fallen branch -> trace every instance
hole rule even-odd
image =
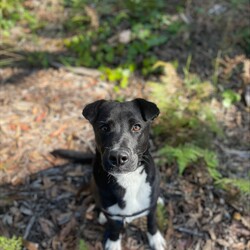
[[[50,64],[54,67],[58,69],[62,69],[61,68],[76,74],[83,75],[91,76],[92,77],[96,78],[100,76],[101,76],[102,73],[99,70],[87,68],[85,67],[78,67],[64,66],[63,64],[55,62],[50,62]]]
[[[182,233],[185,233],[193,236],[202,237],[202,239],[205,235],[204,233],[198,232],[187,228],[174,226],[174,229]]]

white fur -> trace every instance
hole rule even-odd
[[[150,200],[151,188],[149,184],[146,180],[147,175],[143,169],[143,165],[134,171],[126,174],[118,174],[114,175],[119,185],[125,189],[125,194],[123,198],[125,202],[125,208],[122,209],[116,204],[109,207],[107,209],[111,214],[115,214],[130,215],[134,213],[138,212],[149,207],[150,205]],[[136,218],[149,214],[147,210],[145,212],[136,216],[130,217],[125,218],[125,222],[129,223]],[[112,216],[112,219],[116,219],[118,220],[122,218],[117,216]]]
[[[104,225],[107,221],[107,219],[103,213],[104,212],[100,212],[98,219],[98,223],[102,225]]]
[[[166,248],[166,242],[165,240],[159,231],[158,231],[153,235],[152,235],[149,233],[147,233],[148,238],[150,247],[154,249],[155,250],[165,250]]]
[[[120,237],[117,241],[113,241],[109,239],[106,241],[105,246],[105,250],[119,250],[123,249],[121,247],[121,240]]]

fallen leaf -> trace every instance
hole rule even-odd
[[[39,123],[40,122],[46,117],[47,113],[48,112],[43,111],[42,113],[35,118],[35,121]]]
[[[203,248],[203,250],[213,250],[213,244],[211,240],[207,240]]]
[[[72,230],[76,227],[77,223],[74,217],[71,218],[71,219],[61,231],[60,234],[59,238],[61,239],[59,240],[63,240],[71,231]]]
[[[24,240],[23,239],[23,244],[26,249],[27,247],[27,250],[39,250],[39,244],[37,243],[32,242]]]
[[[244,243],[243,242],[240,242],[232,244],[231,248],[232,246],[232,250],[245,250],[246,248],[244,247],[246,247]]]
[[[24,123],[20,123],[20,127],[22,131],[27,131],[31,128],[30,127],[29,125]]]
[[[241,219],[242,224],[247,228],[250,229],[250,217],[245,217],[247,218],[243,217]]]
[[[213,219],[213,222],[217,224],[217,223],[221,222],[223,217],[222,213],[217,214]]]
[[[221,239],[217,239],[216,242],[220,245],[225,247],[229,247],[231,245],[228,243],[229,242],[225,240],[220,238]]]
[[[237,212],[236,212],[233,214],[233,218],[238,221],[241,220],[241,214]]]
[[[48,220],[44,218],[40,218],[39,221],[40,227],[41,225],[42,230],[47,236],[51,237],[51,236],[53,232],[53,226],[52,222],[51,222]]]
[[[67,127],[67,126],[68,125],[65,124],[61,125],[61,127],[49,135],[52,137],[56,137],[60,135]]]

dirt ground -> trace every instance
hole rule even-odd
[[[88,184],[91,174],[91,164],[74,163],[53,157],[49,152],[59,148],[78,150],[93,153],[95,149],[92,128],[81,114],[83,106],[97,99],[116,99],[118,94],[113,91],[113,85],[89,74],[67,70],[63,68],[56,69],[52,67],[45,69],[10,66],[0,69],[0,235],[8,237],[15,235],[23,237],[25,248],[29,250],[43,249],[64,250],[76,249],[85,241],[88,249],[102,249],[104,227],[98,224],[95,206]],[[249,197],[241,195],[236,188],[228,192],[216,187],[203,166],[193,166],[185,172],[184,177],[179,177],[176,165],[167,166],[158,163],[162,176],[161,193],[164,202],[163,209],[158,215],[160,228],[167,241],[168,249],[187,250],[250,250],[250,202]],[[212,62],[217,55],[222,44],[227,47],[234,28],[241,26],[242,22],[235,26],[228,24],[224,18],[220,25],[209,26],[202,16],[194,16],[192,6],[187,6],[190,19],[197,18],[197,22],[192,31],[174,39],[157,51],[160,59],[168,61],[177,58],[181,65],[185,65],[188,54],[194,55],[191,70],[197,73],[203,78],[209,78],[214,70]],[[226,173],[231,177],[245,177],[250,168],[249,159],[249,110],[242,101],[224,112],[223,117],[226,136],[223,140],[215,140],[215,144],[221,163],[221,171]],[[242,95],[249,79],[244,80],[238,65],[248,58],[237,46],[227,57],[223,57],[219,80]],[[129,250],[138,249],[149,249],[145,231],[146,227],[145,217],[126,226],[123,237],[123,249]],[[121,91],[119,95],[129,99],[149,96],[145,80],[135,76],[127,89]],[[47,48],[53,53],[60,53],[58,37],[42,37],[36,45],[19,41],[20,50],[27,50]],[[162,144],[155,140],[152,152],[157,162],[159,162],[156,151]],[[193,37],[193,42],[189,47],[182,42],[189,36]],[[232,75],[228,78],[223,78],[225,70]],[[48,15],[40,7],[40,15]],[[219,39],[225,38],[225,34],[230,34],[227,39]],[[226,15],[232,10],[228,9],[224,14]],[[16,30],[15,36],[21,31]],[[208,4],[208,10],[212,6]],[[248,10],[242,10],[244,14]]]
[[[88,182],[91,175],[91,166],[67,162],[53,157],[49,154],[53,149],[61,148],[79,150],[86,152],[94,152],[93,134],[90,125],[81,117],[81,112],[84,105],[96,99],[114,97],[112,84],[101,81],[95,78],[76,74],[63,70],[50,69],[46,70],[26,70],[7,68],[1,71],[4,81],[1,87],[1,155],[0,234],[5,236],[20,235],[26,240],[25,245],[27,249],[75,249],[81,238],[86,241],[89,249],[102,249],[102,243],[104,228],[97,223],[97,216],[93,199],[88,188]],[[162,197],[165,203],[166,214],[160,224],[168,243],[169,249],[250,249],[250,226],[249,207],[243,207],[248,204],[247,200],[241,203],[236,199],[237,189],[230,194],[214,187],[211,179],[200,166],[186,171],[185,178],[180,178],[177,173],[176,166],[161,166],[162,178]],[[126,227],[124,235],[124,249],[148,249],[145,230],[145,217]],[[140,96],[144,97],[147,92],[142,81],[136,89],[132,86],[123,93],[131,98]],[[248,161],[236,152],[236,155],[222,155],[232,162],[241,162],[243,172],[247,167]],[[230,129],[238,136],[242,129],[235,131],[235,127]],[[83,191],[79,192],[83,185]]]

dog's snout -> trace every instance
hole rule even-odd
[[[110,150],[109,157],[109,162],[110,162],[112,166],[121,166],[125,164],[127,161],[128,163],[129,157],[129,153],[124,150],[112,150],[111,152]]]

